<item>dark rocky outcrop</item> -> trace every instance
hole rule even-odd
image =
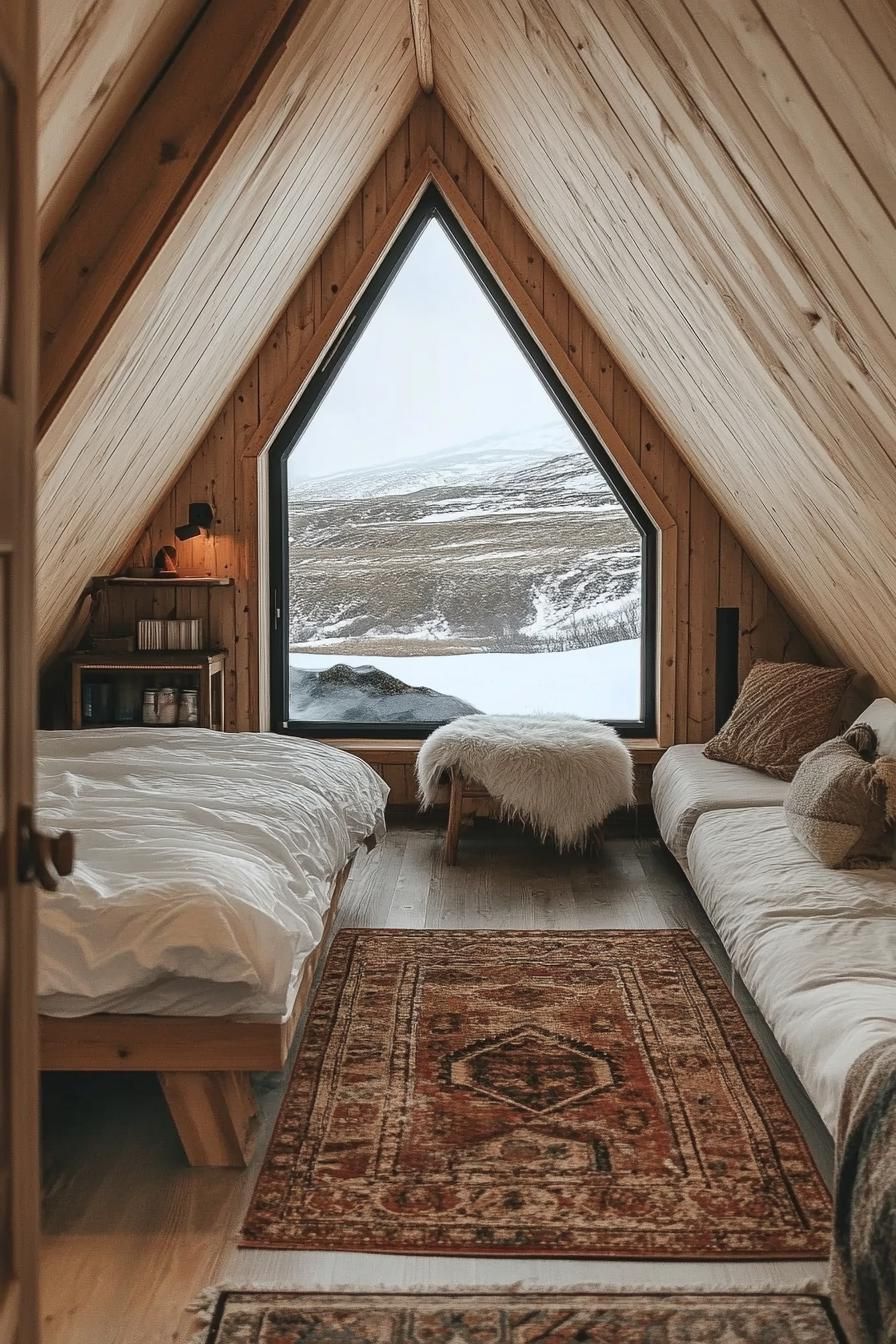
[[[461,699],[424,687],[414,687],[371,665],[351,666],[341,663],[319,671],[289,667],[290,717],[313,721],[376,723],[438,723],[480,711]]]

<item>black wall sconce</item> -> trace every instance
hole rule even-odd
[[[207,501],[189,503],[188,522],[175,528],[175,536],[180,541],[185,541],[208,533],[213,526],[214,516],[212,507]]]

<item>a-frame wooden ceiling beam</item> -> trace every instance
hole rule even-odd
[[[35,0],[39,15],[38,190],[41,247],[47,247],[89,180],[208,0]]]
[[[45,429],[95,352],[97,346],[191,199],[201,187],[307,8],[308,0],[269,0],[259,8],[240,0],[212,0],[82,192],[72,212],[44,252],[41,269],[41,429]]]
[[[46,652],[63,627],[87,578],[118,555],[189,458],[228,388],[236,384],[273,320],[419,92],[406,0],[303,0],[287,9],[274,47],[246,40],[256,54],[248,95],[245,79],[222,107],[213,85],[227,80],[226,65],[236,52],[215,53],[205,44],[191,68],[223,118],[203,147],[188,138],[197,114],[196,87],[171,67],[184,106],[171,104],[139,141],[150,149],[152,174],[181,173],[173,197],[151,195],[154,233],[137,267],[114,251],[115,233],[105,234],[115,257],[111,306],[104,309],[97,340],[87,334],[87,351],[38,447],[38,622],[41,651]],[[212,8],[238,32],[239,9],[257,23],[259,9],[240,0],[213,0]],[[124,224],[138,240],[143,214],[129,192]],[[63,278],[70,305],[80,306],[77,278],[68,268]],[[120,167],[107,181],[109,211],[117,209],[114,185],[127,186]],[[158,133],[166,125],[178,126],[169,138]]]
[[[409,0],[411,22],[419,81],[422,91],[427,94],[432,93],[434,86],[434,72],[431,28],[430,23],[429,0]]]

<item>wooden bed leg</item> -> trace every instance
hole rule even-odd
[[[463,778],[458,770],[451,771],[449,809],[444,852],[446,865],[451,866],[456,865],[460,830],[462,815],[463,791]]]
[[[170,1071],[157,1074],[190,1166],[243,1167],[247,1164],[253,1145],[257,1110],[248,1073],[239,1072],[192,1072]]]

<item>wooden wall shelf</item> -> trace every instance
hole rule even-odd
[[[100,671],[123,670],[169,670],[173,671],[194,670],[217,664],[227,656],[225,650],[203,650],[139,651],[107,652],[83,650],[67,655],[69,662],[78,664],[81,668]]]
[[[91,581],[96,586],[104,585],[146,587],[179,588],[189,587],[202,588],[221,588],[233,586],[234,579],[209,576],[180,576],[172,578],[116,576],[112,577],[97,576]]]

